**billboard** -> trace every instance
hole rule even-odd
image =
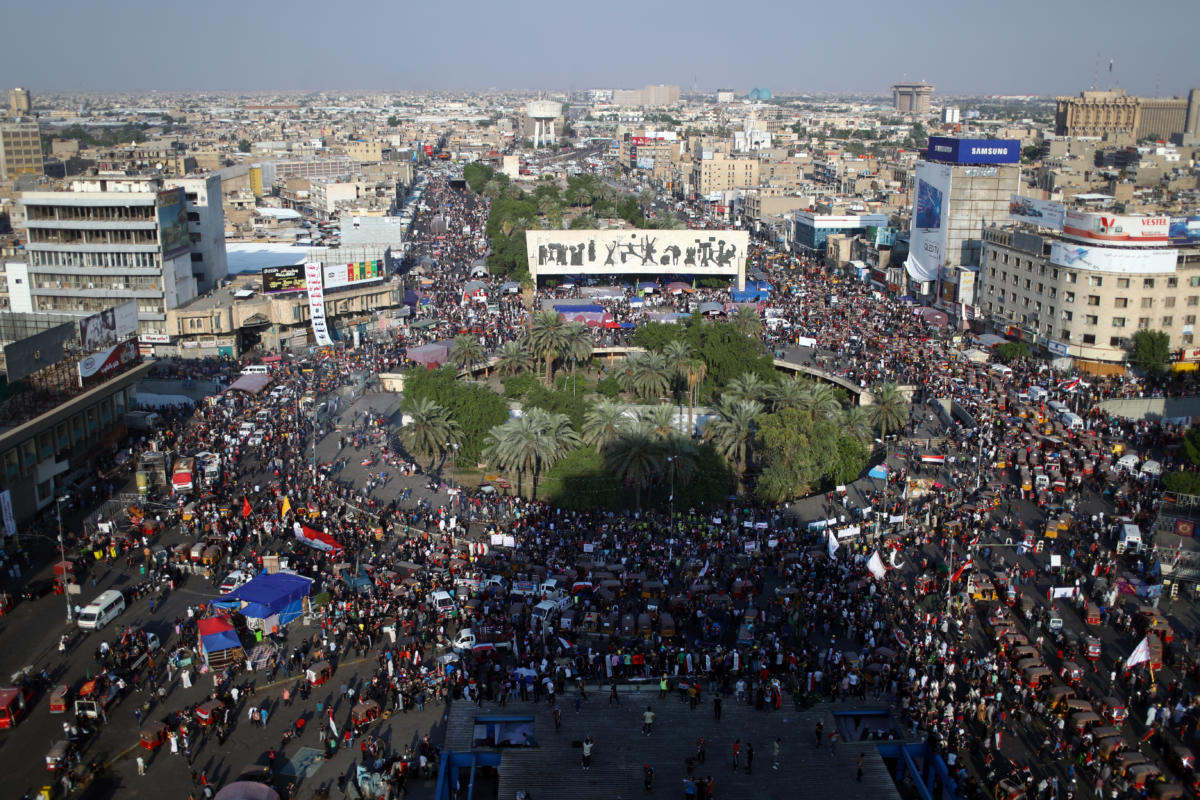
[[[868,240],[873,242],[876,247],[894,247],[896,236],[897,231],[893,228],[886,226],[877,226],[873,225],[866,228],[866,236]]]
[[[386,277],[383,259],[375,259],[345,264],[327,265],[323,267],[324,288],[327,290],[360,284],[367,282],[381,280]]]
[[[654,167],[655,160],[653,156],[639,156],[636,160],[636,167],[640,169],[653,169]]]
[[[1067,210],[1065,214],[1064,235],[1080,240],[1118,246],[1139,246],[1169,243],[1170,218],[1166,216],[1132,216]]]
[[[906,262],[906,270],[915,281],[926,282],[936,280],[941,266],[946,263],[947,229],[945,222],[945,207],[950,194],[952,168],[945,165],[922,161],[916,165],[916,194],[910,238],[910,255]]]
[[[735,275],[744,268],[749,242],[749,232],[733,230],[627,230],[527,230],[526,237],[529,272],[535,278],[540,274],[570,275],[587,274],[674,274]]]
[[[129,300],[121,304],[79,320],[79,339],[83,353],[90,353],[111,347],[137,333],[138,325],[137,301]]]
[[[1010,198],[1009,215],[1012,220],[1060,231],[1064,229],[1065,207],[1060,203],[1053,202],[1012,194]]]
[[[332,346],[332,340],[329,334],[325,312],[322,266],[321,262],[310,262],[305,264],[306,289],[308,296],[311,322],[317,346]]]
[[[1192,216],[1188,217],[1170,217],[1169,232],[1169,239],[1172,244],[1190,244],[1200,242],[1200,216]]]
[[[81,359],[78,363],[78,372],[81,386],[87,388],[98,384],[123,370],[126,366],[137,363],[141,358],[136,337]]]
[[[64,359],[64,346],[76,338],[78,326],[72,322],[66,322],[28,337],[5,344],[3,350],[5,359],[7,379],[10,384]]]
[[[189,250],[191,243],[188,230],[183,187],[159,191],[156,198],[156,217],[161,251],[163,259],[169,259]]]
[[[1082,246],[1057,241],[1052,243],[1050,262],[1058,266],[1115,273],[1148,274],[1174,273],[1176,269],[1177,250],[1167,248],[1157,249],[1131,250],[1103,247]]]
[[[305,268],[302,264],[278,267],[267,267],[262,270],[262,290],[264,294],[268,294],[301,291],[305,291],[307,287],[305,273]]]
[[[1019,164],[1021,148],[1019,140],[1003,139],[969,139],[933,136],[929,138],[928,157],[934,160],[958,164]]]

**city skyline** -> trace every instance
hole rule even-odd
[[[670,7],[627,3],[607,4],[601,14],[587,15],[566,5],[530,0],[515,14],[496,14],[495,7],[471,0],[452,10],[435,3],[400,7],[379,3],[335,10],[313,2],[239,4],[217,0],[198,15],[189,7],[124,0],[115,4],[79,6],[68,17],[46,5],[20,4],[7,12],[11,29],[48,31],[53,37],[16,37],[0,54],[0,75],[35,92],[344,91],[564,90],[597,87],[635,88],[650,83],[678,84],[683,90],[768,86],[778,93],[806,92],[887,95],[894,81],[928,81],[942,94],[1055,95],[1117,86],[1138,95],[1178,95],[1195,85],[1200,63],[1190,26],[1169,23],[1195,9],[1185,0],[1158,3],[1154,25],[1120,26],[1082,2],[1051,4],[1017,0],[995,7],[942,6],[915,15],[894,4],[871,0],[856,5],[852,18],[836,7],[757,6],[756,17],[724,25],[728,7],[709,2],[690,5],[685,16]],[[139,20],[128,30],[115,27],[114,21]],[[795,25],[778,24],[780,15],[790,15]],[[981,47],[995,57],[980,60]]]

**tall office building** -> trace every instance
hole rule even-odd
[[[21,118],[13,120],[0,120],[0,179],[11,180],[22,174],[43,175],[43,165],[39,127],[37,121]]]
[[[918,115],[931,113],[930,99],[934,91],[934,86],[924,82],[916,83],[901,83],[892,86],[894,108],[901,113]]]
[[[224,225],[219,176],[166,180],[156,177],[96,177],[73,182],[71,191],[25,192],[19,200],[24,208],[28,277],[22,298],[9,294],[15,308],[24,304],[33,311],[98,311],[132,297],[138,301],[139,332],[166,335],[166,312],[195,298],[226,274]]]
[[[26,88],[17,87],[9,91],[9,111],[11,115],[15,117],[30,116],[32,113],[32,100],[30,92]]]

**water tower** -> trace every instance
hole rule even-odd
[[[528,102],[526,109],[527,116],[534,121],[534,127],[533,144],[535,148],[544,145],[552,145],[557,143],[555,123],[562,113],[562,104],[553,101],[537,100]]]

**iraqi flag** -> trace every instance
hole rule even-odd
[[[944,465],[946,461],[946,455],[926,454],[922,454],[921,459],[922,463],[926,463]]]
[[[957,581],[965,571],[969,569],[973,569],[973,560],[969,557],[956,572],[954,572],[950,579],[951,582]]]
[[[328,711],[328,725],[334,739],[338,738],[338,730],[335,722],[332,707]]]
[[[563,637],[557,637],[560,644],[564,650],[570,650],[575,648],[575,644],[572,643],[568,640]]]
[[[1080,382],[1080,378],[1074,378],[1062,382],[1058,384],[1058,389],[1061,391],[1071,392],[1076,390]]]

